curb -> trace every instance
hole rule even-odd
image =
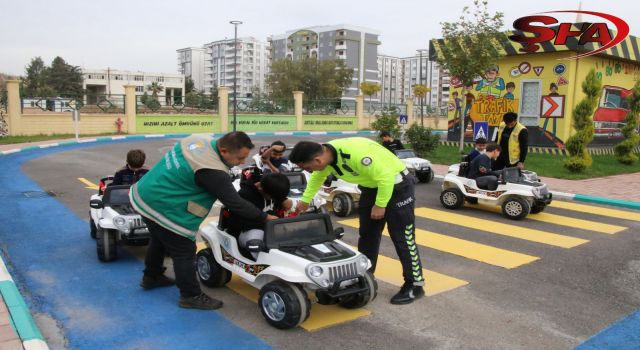
[[[621,207],[629,209],[640,210],[640,202],[614,199],[604,197],[588,195],[568,193],[564,192],[556,191],[550,191],[552,194],[554,199],[577,201],[605,205]],[[438,179],[442,181],[445,175],[435,175],[433,179]]]
[[[21,148],[10,149],[5,151],[0,151],[0,155],[7,155],[20,152],[47,148],[68,145],[108,141],[144,139],[157,138],[181,138],[193,135],[186,133],[178,133],[174,134],[156,134],[134,135],[128,135],[108,137],[101,137],[78,140],[74,140],[48,143],[35,146],[29,146]],[[302,136],[325,135],[372,135],[377,134],[377,131],[295,131],[293,132],[247,132],[247,135],[252,136]],[[226,133],[214,133],[209,135],[216,137],[221,137]]]
[[[8,271],[2,258],[0,255],[0,292],[9,312],[11,324],[22,342],[24,350],[48,350],[49,348],[44,340],[42,335],[31,315],[29,309],[21,295],[16,285]]]

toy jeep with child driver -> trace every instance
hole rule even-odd
[[[309,295],[314,295],[319,304],[337,304],[346,308],[360,308],[372,301],[377,296],[377,284],[373,275],[367,271],[371,265],[369,259],[340,240],[344,231],[340,228],[334,230],[329,216],[325,214],[306,214],[266,222],[264,240],[249,240],[244,248],[239,245],[237,238],[225,231],[224,215],[219,224],[214,222],[200,229],[200,235],[208,246],[197,253],[197,273],[202,283],[211,287],[220,287],[226,284],[234,273],[259,291],[258,307],[268,323],[277,328],[284,329],[295,327],[307,319],[311,306]],[[254,260],[251,253],[258,253]]]
[[[450,172],[444,177],[440,199],[443,206],[449,209],[460,209],[464,204],[465,200],[472,204],[481,203],[501,206],[503,215],[510,219],[519,220],[524,218],[530,213],[536,214],[543,211],[552,200],[552,195],[549,191],[547,185],[537,181],[532,181],[522,175],[518,168],[504,168],[500,177],[488,176],[482,177],[474,180],[466,177],[467,163],[461,163],[459,173]]]
[[[91,237],[96,239],[97,255],[99,260],[106,262],[112,261],[117,259],[117,244],[134,245],[144,245],[148,244],[150,238],[150,234],[141,216],[132,208],[129,198],[129,193],[130,185],[105,185],[100,188],[99,193],[91,196],[90,203],[90,229]],[[103,185],[109,178],[100,179]]]

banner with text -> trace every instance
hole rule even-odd
[[[219,117],[210,115],[136,115],[136,129],[137,133],[219,133],[221,129]]]

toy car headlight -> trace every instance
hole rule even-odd
[[[124,226],[126,223],[126,219],[122,217],[118,216],[113,219],[113,223],[117,226]]]
[[[360,270],[366,270],[368,266],[369,262],[368,258],[366,256],[362,255],[358,260],[357,262]]]
[[[314,278],[317,278],[323,275],[323,271],[322,267],[318,266],[312,266],[309,270],[309,275]]]
[[[533,195],[536,197],[541,197],[541,191],[539,187],[533,187],[532,190]]]

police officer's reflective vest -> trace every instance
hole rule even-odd
[[[509,163],[514,164],[518,163],[520,159],[520,147],[518,138],[521,131],[526,128],[524,125],[518,122],[515,126],[510,135],[508,143]],[[506,126],[506,125],[503,121],[499,126],[498,130],[497,143],[501,144],[502,134]]]

